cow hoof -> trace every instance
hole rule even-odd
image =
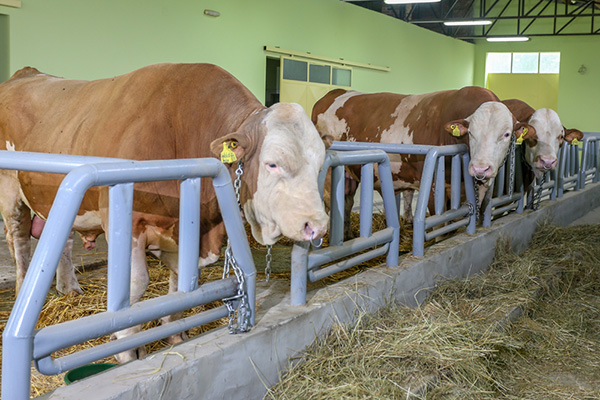
[[[63,284],[59,281],[56,286],[57,291],[64,295],[67,295],[71,293],[74,293],[78,295],[82,295],[83,291],[77,281],[75,281],[68,285],[67,284]]]
[[[132,361],[146,357],[147,353],[145,346],[142,346],[135,349],[132,349],[115,355],[116,360],[119,364],[123,364],[127,362]]]
[[[176,334],[171,336],[166,339],[167,341],[170,345],[174,345],[182,342],[188,339],[188,335],[184,332],[180,332],[182,333]]]

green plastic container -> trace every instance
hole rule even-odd
[[[118,364],[104,363],[97,363],[95,364],[88,364],[74,369],[67,372],[64,377],[64,381],[68,384],[88,377],[106,370],[113,367]]]

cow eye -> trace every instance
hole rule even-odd
[[[510,132],[507,132],[504,134],[504,138],[506,138],[510,137],[511,132],[510,134]]]
[[[281,171],[277,164],[273,163],[265,163],[266,169],[272,172],[279,173],[281,173]]]

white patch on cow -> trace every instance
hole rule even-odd
[[[259,155],[257,190],[252,199],[244,204],[244,213],[252,228],[253,236],[262,244],[273,244],[281,234],[294,240],[307,240],[306,233],[312,231],[317,238],[322,236],[327,228],[328,220],[317,186],[317,177],[325,157],[325,147],[315,127],[304,111],[302,107],[296,104],[278,103],[270,107],[264,118],[263,123],[267,129]]]
[[[554,110],[543,108],[535,111],[527,122],[534,127],[536,131],[537,142],[535,146],[531,147],[525,144],[525,158],[527,162],[532,168],[536,176],[540,179],[544,172],[540,163],[540,159],[542,158],[548,161],[557,159],[561,141],[560,137],[564,134],[564,129],[558,115]]]
[[[507,155],[513,130],[513,118],[512,114],[506,106],[500,102],[490,101],[482,104],[473,114],[466,118],[469,123],[469,148],[471,160],[469,169],[472,173],[472,166],[491,169],[489,178],[494,178]]]
[[[6,150],[11,151],[16,151],[15,148],[15,147],[14,143],[11,142],[7,140],[6,143]]]
[[[74,229],[80,231],[84,231],[96,229],[101,229],[101,219],[99,211],[86,211],[84,214],[76,216],[74,224]]]
[[[343,107],[347,100],[362,93],[354,91],[349,91],[337,97],[328,109],[323,113],[318,115],[316,125],[318,130],[322,136],[330,136],[335,140],[340,140],[343,134],[349,132],[349,128],[345,119],[339,119],[336,115],[337,110]]]
[[[199,260],[198,267],[203,267],[212,264],[218,260],[220,255],[209,252],[206,258],[200,257]]]
[[[395,122],[387,129],[381,132],[380,139],[380,143],[410,144],[413,144],[413,138],[414,132],[412,132],[408,126],[404,126],[404,121],[410,113],[427,95],[411,95],[404,98],[399,104],[395,110],[391,115]]]
[[[390,117],[394,118],[394,123],[380,134],[380,143],[405,144],[413,144],[413,136],[414,132],[410,131],[409,127],[404,127],[404,121],[412,110],[422,99],[425,95],[412,95],[404,98],[397,107]],[[392,174],[399,174],[403,163],[399,156],[396,162],[391,162],[390,166]],[[394,182],[395,189],[404,188],[411,184],[396,180]]]

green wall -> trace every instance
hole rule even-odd
[[[8,16],[0,14],[0,82],[6,80],[10,75],[9,50],[9,20]]]
[[[442,36],[384,15],[336,0],[101,0],[23,0],[21,8],[0,7],[0,14],[7,14],[10,20],[10,75],[24,66],[34,66],[46,73],[77,79],[94,79],[118,75],[148,64],[160,62],[208,62],[218,64],[235,75],[262,101],[264,101],[266,57],[263,46],[267,45],[324,56],[391,67],[391,73],[354,68],[354,88],[363,91],[393,91],[403,93],[420,93],[472,85],[475,45]],[[222,15],[217,18],[204,16],[203,9],[218,10]]]
[[[532,37],[529,42],[507,43],[490,43],[483,41],[478,41],[475,47],[475,63],[474,84],[484,86],[485,82],[485,60],[487,52],[561,52],[558,98],[558,107],[557,111],[564,125],[569,128],[577,128],[584,131],[600,131],[600,115],[598,111],[600,104],[600,36],[558,36],[556,37]],[[585,65],[588,71],[584,74],[577,73],[581,65]]]

